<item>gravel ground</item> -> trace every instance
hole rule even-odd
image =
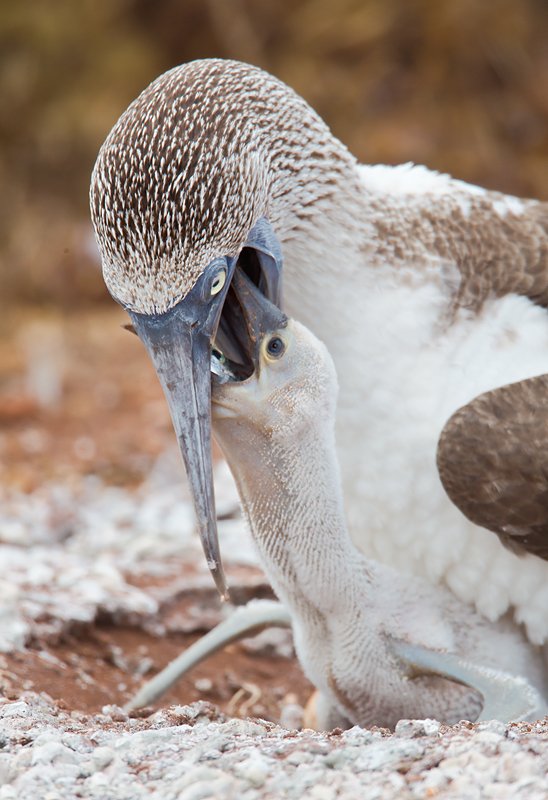
[[[137,490],[106,486],[96,478],[83,479],[75,490],[61,485],[46,485],[31,494],[0,487],[0,653],[23,647],[33,637],[54,637],[74,623],[89,623],[102,613],[120,619],[143,619],[153,616],[162,600],[161,592],[145,591],[134,585],[136,578],[161,578],[175,575],[185,563],[192,567],[192,589],[209,589],[213,586],[194,526],[193,516],[177,454],[170,451],[160,458],[148,480]],[[221,462],[216,469],[217,506],[221,518],[219,529],[227,565],[259,565],[249,531],[238,514],[237,494],[227,467]]]
[[[432,720],[399,722],[394,735],[381,730],[354,729],[321,734],[307,730],[296,732],[259,720],[226,719],[207,703],[171,707],[144,719],[128,719],[117,707],[105,707],[101,714],[91,716],[60,710],[46,695],[25,694],[17,701],[1,703],[0,800],[67,800],[74,798],[135,800],[142,797],[180,800],[286,798],[324,800],[339,798],[395,799],[440,797],[466,799],[481,798],[543,800],[548,796],[548,724],[506,726],[495,721],[475,726],[465,722],[448,730]]]
[[[91,798],[178,798],[182,800],[281,798],[328,800],[335,798],[497,798],[548,798],[548,719],[537,724],[463,723],[450,729],[432,721],[400,722],[395,732],[358,729],[323,734],[291,730],[257,719],[237,719],[222,715],[215,706],[202,701],[189,706],[172,706],[147,716],[128,718],[117,706],[105,706],[99,714],[85,713],[37,692],[22,691],[0,699],[0,800]],[[187,499],[181,496],[179,475],[166,455],[141,490],[111,489],[94,480],[83,482],[76,495],[60,487],[45,487],[31,495],[4,491],[0,530],[4,543],[0,548],[0,645],[4,652],[23,651],[31,641],[58,639],[71,624],[92,622],[99,614],[145,620],[153,618],[162,599],[149,588],[141,589],[126,580],[129,573],[151,579],[168,576],[181,549],[193,564],[193,586],[210,586],[211,580],[203,563]],[[221,525],[221,540],[231,563],[255,563],[254,551],[240,519],[231,517],[235,493],[224,466],[217,474],[221,513],[228,518]]]

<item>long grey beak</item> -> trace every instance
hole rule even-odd
[[[190,484],[201,539],[208,565],[221,596],[228,598],[226,582],[221,560],[217,532],[211,456],[211,346],[214,340],[228,359],[235,379],[242,380],[248,377],[256,367],[259,343],[263,332],[285,323],[286,318],[272,302],[280,302],[282,260],[280,247],[268,221],[263,218],[253,227],[240,257],[246,262],[255,253],[255,262],[247,264],[252,272],[258,265],[260,272],[259,287],[255,286],[232,257],[215,258],[204,271],[186,297],[168,311],[160,314],[145,314],[129,311],[135,331],[144,343],[153,362],[167,400]],[[212,293],[213,281],[221,269],[226,272],[225,285],[219,293]]]
[[[146,347],[155,367],[168,403],[172,420],[188,475],[200,534],[208,565],[220,594],[225,599],[229,598],[219,550],[212,473],[211,440],[210,331],[205,332],[202,326],[189,324],[188,320],[176,312],[158,316],[131,314],[136,331]]]

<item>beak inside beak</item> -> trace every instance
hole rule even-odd
[[[230,288],[226,298],[215,340],[215,346],[228,360],[232,380],[242,381],[248,378],[258,369],[260,343],[267,333],[285,327],[288,318],[277,306],[273,304],[238,266],[234,272]]]

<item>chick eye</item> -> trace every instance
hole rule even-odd
[[[273,358],[280,358],[285,351],[285,344],[281,338],[277,336],[273,336],[268,342],[266,346],[266,353]]]
[[[225,284],[226,280],[226,271],[222,268],[216,275],[213,280],[211,286],[210,292],[211,296],[217,295],[223,288]]]

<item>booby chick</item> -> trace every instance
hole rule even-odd
[[[238,365],[240,379],[253,372],[252,327],[233,283],[237,272],[249,274],[269,300],[280,305],[282,265],[284,308],[323,338],[335,362],[340,384],[337,438],[349,528],[356,545],[370,557],[448,588],[494,622],[508,613],[525,626],[530,641],[539,644],[548,639],[548,532],[547,473],[542,460],[548,438],[546,390],[536,376],[548,375],[548,204],[488,191],[417,166],[361,166],[310,107],[286,85],[254,66],[215,59],[187,63],[160,76],[132,103],[113,128],[100,151],[91,182],[91,211],[108,290],[129,314],[154,363],[165,392],[189,476],[206,556],[220,591],[226,592],[217,539],[210,450],[210,350],[213,343]],[[532,501],[515,503],[534,490]]]
[[[258,343],[257,372],[244,382],[236,382],[225,364],[216,365],[212,391],[214,431],[235,478],[245,512],[265,570],[276,593],[290,613],[297,654],[305,673],[320,692],[318,727],[325,728],[355,724],[393,727],[399,719],[433,717],[450,724],[462,719],[524,717],[539,718],[547,706],[535,687],[545,690],[541,655],[512,621],[491,623],[443,589],[365,558],[352,543],[345,522],[339,471],[335,448],[335,423],[337,383],[333,362],[325,346],[302,325],[279,315],[278,328],[267,332]],[[256,625],[284,622],[283,611],[270,602],[248,607],[239,617]],[[199,643],[201,657],[242,631],[229,619],[223,643],[217,631]],[[159,692],[149,691],[131,703],[131,708],[150,701]]]

